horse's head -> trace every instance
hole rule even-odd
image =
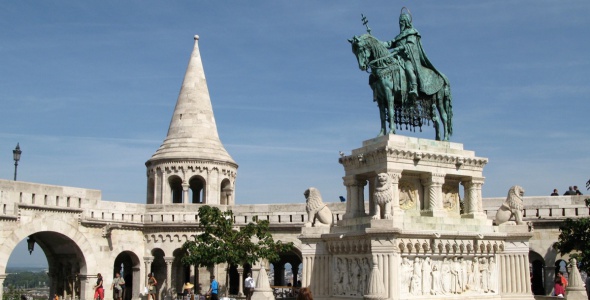
[[[371,50],[368,43],[366,42],[368,34],[364,34],[360,36],[355,36],[351,39],[348,39],[352,46],[352,50],[356,57],[358,62],[359,68],[364,71],[368,69],[368,64],[371,59]]]

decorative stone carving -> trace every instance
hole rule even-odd
[[[407,256],[403,256],[401,260],[399,280],[400,286],[400,293],[401,297],[416,296],[466,294],[468,295],[497,293],[497,279],[498,274],[494,256],[483,256],[463,257],[447,255],[445,256],[416,256],[411,259]]]
[[[458,187],[449,185],[443,185],[442,189],[443,197],[443,208],[448,211],[450,211],[455,210],[458,205],[460,200]]]
[[[391,202],[393,199],[393,195],[391,187],[392,185],[390,176],[386,173],[381,173],[377,175],[375,183],[374,201],[374,215],[371,217],[374,219],[392,219],[391,208]]]
[[[320,192],[315,187],[311,187],[304,192],[306,200],[306,209],[308,216],[308,222],[305,223],[305,227],[310,227],[331,226],[333,223],[333,217],[331,212],[329,208],[323,202]]]
[[[332,281],[333,291],[333,295],[346,296],[361,296],[365,294],[366,289],[371,271],[367,257],[336,257],[334,265],[334,269]]]
[[[508,193],[506,201],[501,205],[496,214],[495,219],[497,225],[500,225],[509,221],[513,216],[517,225],[524,225],[525,223],[522,219],[522,211],[524,207],[522,198],[524,195],[524,189],[521,187],[516,185],[511,187]]]
[[[400,197],[399,195],[400,208],[404,210],[411,209],[415,207],[419,196],[418,191],[414,184],[406,181],[402,181],[399,185],[399,191]]]

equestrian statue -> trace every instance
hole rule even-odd
[[[445,75],[437,70],[429,60],[422,47],[419,34],[412,24],[412,17],[408,9],[404,7],[401,11],[399,19],[400,33],[391,41],[383,42],[372,36],[366,17],[362,14],[362,19],[368,33],[347,40],[352,44],[352,50],[356,57],[361,70],[369,72],[369,84],[373,92],[373,101],[377,102],[380,114],[381,129],[378,135],[395,134],[395,128],[415,130],[417,126],[421,131],[424,124],[429,125],[431,120],[436,132],[436,140],[448,141],[452,133],[452,99],[449,81]]]

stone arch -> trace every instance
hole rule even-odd
[[[297,278],[299,278],[300,265],[302,264],[302,253],[298,248],[294,247],[290,251],[280,254],[280,258],[277,262],[272,262],[274,273],[274,286],[285,286],[290,284],[293,285],[297,283]],[[291,269],[291,277],[285,279],[283,275],[286,269]]]
[[[229,205],[233,204],[232,198],[234,189],[229,179],[225,178],[221,181],[220,188],[220,198],[219,203],[222,205]]]
[[[171,280],[173,284],[172,289],[172,293],[183,293],[183,285],[187,282],[191,282],[191,271],[190,267],[182,264],[182,259],[186,253],[182,249],[178,248],[173,251],[173,256],[174,258],[171,269],[172,274],[171,275]]]
[[[0,274],[5,274],[7,261],[15,248],[22,240],[31,239],[35,246],[33,251],[43,251],[47,259],[50,288],[49,293],[70,297],[74,295],[79,298],[86,298],[91,292],[91,284],[87,279],[89,272],[96,272],[94,266],[88,266],[88,258],[95,258],[95,251],[84,235],[80,234],[76,228],[66,222],[49,218],[44,218],[35,222],[28,223],[18,227],[8,236],[3,240],[0,249],[0,257],[6,258],[0,262]]]
[[[155,204],[155,178],[151,176],[149,178],[148,176],[147,189],[147,204]]]
[[[529,259],[531,275],[532,276],[531,281],[532,290],[535,295],[546,295],[545,288],[545,284],[544,284],[546,276],[545,271],[545,261],[543,257],[538,253],[530,250],[529,255]]]
[[[150,272],[153,273],[155,278],[157,282],[156,289],[157,287],[157,293],[158,299],[162,299],[162,288],[167,278],[167,267],[165,259],[165,252],[160,248],[155,248],[151,250],[152,257],[153,255],[153,260],[150,267]]]
[[[140,261],[138,257],[134,252],[130,251],[122,251],[115,259],[113,269],[113,279],[115,275],[114,273],[119,272],[125,283],[123,291],[123,300],[129,300],[134,299],[138,297],[140,292],[141,280],[142,277],[140,273]]]
[[[173,175],[168,177],[168,181],[170,192],[171,198],[171,202],[169,203],[182,203],[183,201],[182,196],[183,192],[182,183],[183,182],[181,178],[177,175]]]
[[[207,182],[202,176],[198,175],[194,175],[189,179],[188,183],[189,185],[190,203],[195,203],[202,204],[207,203],[207,192],[206,188]]]

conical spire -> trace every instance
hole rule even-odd
[[[166,138],[160,147],[148,162],[165,159],[190,159],[209,160],[236,164],[220,141],[213,112],[198,44],[199,38],[196,34],[194,47],[191,55]]]

